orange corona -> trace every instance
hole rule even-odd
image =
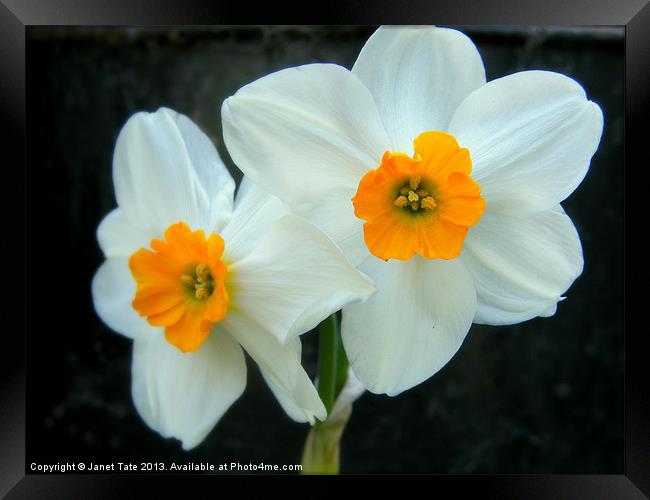
[[[208,337],[213,324],[222,320],[227,313],[229,297],[224,282],[228,267],[221,260],[224,249],[224,240],[214,232],[207,238],[202,230],[193,231],[183,222],[179,222],[166,229],[163,240],[151,240],[151,250],[141,248],[130,257],[129,266],[137,285],[135,298],[132,303],[135,310],[153,326],[165,328],[165,338],[183,352],[196,351]]]
[[[366,173],[359,183],[358,189],[352,200],[356,216],[364,221],[364,240],[370,252],[383,260],[394,259],[407,260],[417,254],[429,259],[453,259],[459,255],[469,227],[476,225],[487,207],[479,186],[470,176],[472,165],[468,149],[460,148],[454,137],[444,132],[430,131],[420,134],[414,141],[414,156],[386,151],[379,167]]]

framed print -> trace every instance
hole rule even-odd
[[[585,1],[550,9],[528,1],[483,5],[414,2],[408,10],[382,1],[371,11],[352,3],[314,13],[248,13],[243,6],[205,2],[181,3],[4,2],[0,5],[3,108],[7,151],[6,247],[13,248],[22,225],[26,250],[10,260],[8,280],[25,288],[11,294],[2,316],[25,320],[5,333],[2,374],[0,491],[8,497],[114,495],[147,487],[177,488],[173,479],[191,475],[210,489],[211,477],[276,476],[288,481],[328,481],[330,475],[381,481],[397,476],[496,498],[645,498],[649,495],[646,368],[643,329],[629,327],[626,302],[627,164],[641,145],[647,95],[650,9],[642,0],[618,5]]]

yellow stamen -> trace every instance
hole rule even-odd
[[[416,190],[418,187],[421,180],[421,175],[419,174],[415,174],[411,176],[409,183],[412,190]]]
[[[417,211],[419,209],[419,205],[416,200],[411,203],[411,208],[413,211]]]
[[[408,200],[412,202],[415,202],[419,200],[419,196],[413,191],[409,191],[408,196]]]
[[[399,207],[404,207],[406,206],[408,202],[406,197],[404,196],[399,196],[394,200],[394,204]]]
[[[422,208],[432,210],[436,208],[437,206],[437,202],[431,197],[425,197],[425,198],[421,200],[421,204],[420,204]]]
[[[211,295],[209,290],[206,286],[202,286],[197,289],[195,293],[195,297],[199,300],[201,300],[205,299]]]
[[[194,286],[196,283],[196,282],[193,276],[189,275],[182,275],[180,279],[181,279],[181,281],[190,286]]]
[[[400,189],[400,193],[401,195],[405,195],[410,191],[409,187],[408,187],[405,186]]]
[[[203,264],[198,264],[196,267],[195,272],[197,276],[200,280],[205,281],[209,280],[211,278],[210,274],[210,270],[208,265],[201,263]]]

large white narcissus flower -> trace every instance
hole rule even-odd
[[[105,217],[98,229],[98,239],[106,259],[94,277],[92,290],[96,311],[108,326],[133,340],[132,395],[136,408],[146,424],[163,436],[179,438],[186,450],[200,443],[246,387],[246,367],[242,346],[259,365],[261,373],[287,414],[296,421],[314,423],[315,418],[323,420],[327,413],[301,363],[301,345],[298,335],[308,331],[333,312],[352,301],[365,299],[376,290],[367,278],[356,271],[326,235],[305,220],[288,214],[285,205],[244,178],[233,207],[234,183],[210,140],[185,116],[164,108],[154,113],[136,113],[123,128],[116,143],[113,166],[113,176],[118,207]]]
[[[423,381],[441,369],[459,349],[472,322],[496,325],[511,324],[554,313],[563,294],[582,272],[583,260],[579,236],[560,204],[583,180],[601,137],[603,122],[601,108],[586,98],[583,88],[568,76],[545,71],[524,71],[486,83],[483,63],[475,46],[465,35],[449,28],[381,28],[366,42],[351,72],[337,65],[313,64],[276,72],[244,87],[222,105],[225,144],[236,164],[257,183],[286,202],[293,211],[320,226],[375,283],[380,291],[367,302],[344,307],[341,337],[355,374],[371,392],[395,395]]]

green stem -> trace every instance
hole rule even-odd
[[[349,362],[346,355],[340,335],[337,335],[337,353],[336,378],[335,401],[343,388],[348,378]]]
[[[337,390],[338,374],[338,351],[339,349],[338,326],[335,312],[321,323],[319,331],[319,355],[318,378],[318,389],[319,395],[329,415],[334,404]]]
[[[336,415],[332,415],[332,410],[337,398],[347,379],[349,363],[345,354],[338,329],[337,316],[335,312],[321,323],[319,333],[318,391],[329,416],[324,422],[318,422],[311,429],[307,437],[302,456],[303,474],[338,474],[340,468],[339,461],[341,437],[351,412],[351,406],[338,411]]]

